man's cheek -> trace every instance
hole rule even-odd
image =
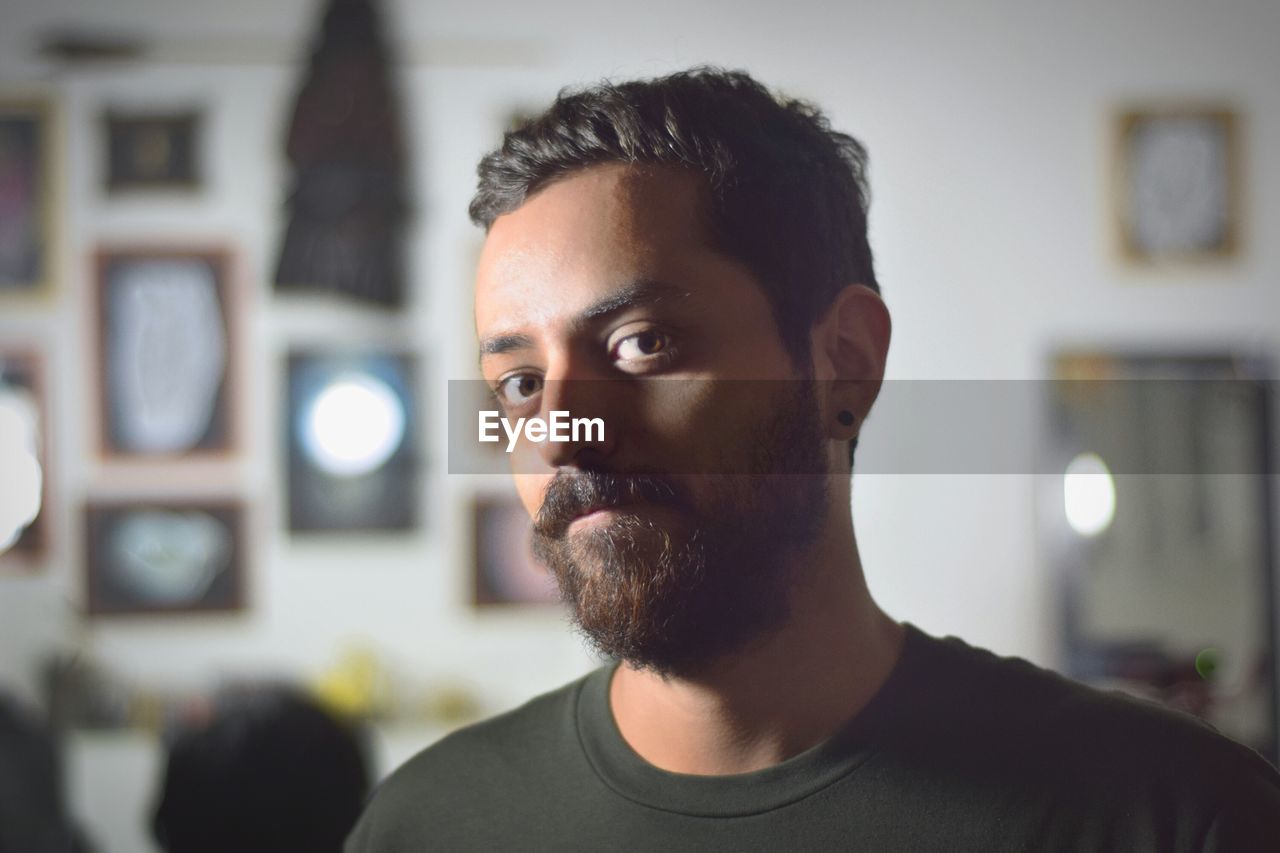
[[[704,473],[706,464],[704,457],[708,450],[721,444],[730,425],[724,422],[723,411],[717,400],[719,381],[699,378],[663,378],[639,382],[627,418],[617,426],[618,445],[626,450],[626,458],[640,470],[674,474]]]

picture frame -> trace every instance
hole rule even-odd
[[[56,226],[59,200],[56,162],[60,147],[55,110],[51,99],[35,95],[11,96],[0,94],[0,300],[48,298],[58,277],[58,231]]]
[[[400,348],[345,347],[309,347],[290,350],[285,361],[286,407],[283,416],[287,527],[294,534],[407,532],[422,527],[421,462],[422,425],[418,405],[418,358]]]
[[[531,540],[532,522],[522,504],[515,497],[479,496],[474,500],[472,510],[472,605],[478,608],[511,606],[528,607],[550,607],[560,603],[555,577],[534,557]]]
[[[221,460],[239,448],[238,402],[238,301],[234,282],[232,253],[223,247],[102,247],[96,253],[94,371],[97,377],[98,452],[105,461]]]
[[[88,503],[85,508],[85,610],[91,617],[236,613],[246,608],[246,572],[245,511],[240,503],[233,501],[132,500]]]
[[[1204,719],[1222,733],[1276,761],[1280,756],[1280,663],[1273,654],[1277,618],[1271,603],[1276,586],[1274,542],[1274,365],[1267,352],[1243,352],[1232,346],[1163,349],[1141,344],[1098,346],[1057,346],[1049,354],[1039,443],[1035,495],[1037,545],[1053,595],[1059,664],[1064,675],[1099,688],[1125,691]]]
[[[13,568],[28,570],[38,568],[49,546],[50,495],[52,479],[49,468],[50,422],[48,411],[45,359],[38,349],[0,343],[0,470],[5,472],[4,500],[0,505],[0,569]]]
[[[108,194],[156,191],[198,191],[203,185],[200,138],[203,121],[201,112],[195,109],[167,112],[138,112],[109,109],[102,116],[104,147],[104,184]]]
[[[1229,261],[1240,255],[1243,231],[1241,190],[1240,117],[1232,107],[1214,104],[1136,105],[1118,110],[1114,119],[1112,182],[1112,217],[1118,253],[1125,263],[1137,266],[1171,266]]]

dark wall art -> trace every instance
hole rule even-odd
[[[180,504],[165,502],[93,503],[86,508],[86,571],[87,611],[92,615],[136,615],[173,613],[232,612],[244,608],[244,570],[243,509],[235,503],[200,503]]]
[[[419,523],[419,418],[416,409],[415,360],[409,355],[385,351],[299,351],[289,354],[287,365],[288,407],[285,419],[288,496],[288,524],[291,531],[394,531],[415,528]]]
[[[33,295],[48,289],[53,283],[55,200],[52,186],[54,148],[51,107],[45,101],[0,99],[0,298],[15,295]]]
[[[154,190],[198,190],[201,184],[199,153],[200,114],[193,110],[177,113],[139,114],[110,111],[104,115],[105,137],[105,188],[111,193]]]

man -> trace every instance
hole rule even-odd
[[[864,150],[806,104],[776,99],[745,74],[703,70],[568,94],[483,160],[472,216],[488,233],[477,277],[476,314],[483,372],[508,417],[564,412],[604,420],[604,436],[531,445],[516,463],[518,491],[535,521],[535,549],[554,572],[581,632],[618,662],[503,716],[449,736],[401,768],[379,791],[348,843],[350,853],[455,850],[1104,850],[1159,851],[1280,849],[1280,778],[1260,757],[1191,720],[1147,704],[1089,690],[1045,671],[898,624],[876,607],[865,586],[849,512],[852,445],[879,389],[891,331],[866,242]]]

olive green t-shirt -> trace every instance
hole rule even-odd
[[[827,741],[778,765],[746,774],[716,777],[673,774],[650,765],[630,749],[616,727],[607,699],[612,666],[531,701],[515,711],[454,733],[407,762],[381,786],[348,841],[347,853],[424,853],[428,851],[699,851],[1122,851],[1126,853],[1197,851],[1280,851],[1280,776],[1263,758],[1187,716],[1120,695],[1093,690],[1020,660],[1001,658],[952,638],[936,639],[909,625],[901,660],[871,702]]]

